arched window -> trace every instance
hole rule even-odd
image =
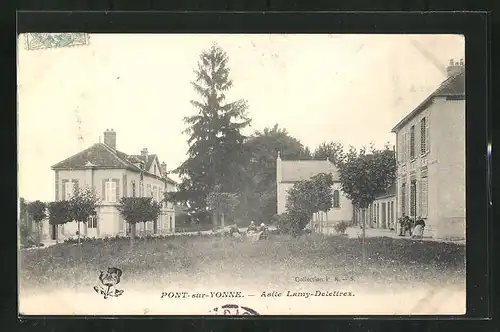
[[[333,208],[340,208],[340,203],[339,190],[334,190],[333,195]]]

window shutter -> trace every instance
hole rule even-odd
[[[104,201],[108,201],[108,197],[106,195],[106,180],[102,180],[102,198]]]
[[[426,146],[426,152],[429,152],[430,150],[430,144],[429,127],[429,123],[430,117],[428,116],[426,117],[425,126],[425,132],[426,138],[425,136]]]
[[[127,175],[125,174],[124,173],[122,181],[123,185],[123,197],[128,197],[127,193],[128,191]]]
[[[69,180],[62,180],[62,193],[61,200],[66,200],[66,182]]]
[[[410,145],[411,141],[409,132],[407,132],[406,135],[406,160],[409,160],[410,158]]]
[[[406,162],[407,158],[407,135],[406,130],[403,134],[403,162]]]
[[[428,182],[427,178],[422,178],[421,187],[422,202],[421,203],[421,214],[423,217],[427,217],[428,214],[427,210],[428,202]]]
[[[113,179],[113,181],[115,184],[115,192],[116,202],[119,202],[120,200],[120,190],[119,179]]]

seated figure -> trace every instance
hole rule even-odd
[[[251,222],[247,229],[247,232],[256,232],[258,231],[257,227],[254,222],[255,221],[251,221]]]

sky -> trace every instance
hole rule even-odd
[[[54,173],[49,167],[102,140],[105,129],[114,129],[117,134],[117,149],[129,154],[139,154],[143,147],[156,154],[172,171],[186,159],[187,137],[182,132],[186,127],[182,119],[196,112],[189,100],[198,99],[190,83],[195,77],[194,72],[200,53],[216,42],[229,56],[230,77],[235,85],[228,94],[228,100],[245,99],[248,103],[252,126],[246,130],[245,135],[277,124],[313,151],[323,141],[335,141],[358,147],[367,146],[372,143],[381,148],[387,141],[394,145],[395,135],[390,132],[393,126],[439,86],[446,78],[446,67],[450,59],[464,58],[465,48],[463,35],[338,35],[316,34],[288,35],[134,34],[92,34],[87,45],[38,50],[26,50],[26,36],[20,35],[18,46],[18,194],[28,200],[54,200]]]

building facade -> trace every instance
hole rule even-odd
[[[160,218],[156,221],[136,225],[137,235],[152,234],[165,234],[175,232],[175,209],[174,204],[164,201],[164,192],[176,191],[176,183],[167,176],[166,163],[160,163],[157,155],[149,153],[147,149],[143,149],[139,155],[128,155],[116,149],[116,132],[107,129],[104,135],[104,143],[98,143],[52,166],[55,176],[55,200],[66,200],[70,199],[75,187],[86,188],[92,188],[100,198],[100,203],[97,209],[97,215],[89,219],[87,223],[80,223],[80,237],[92,237],[99,238],[115,236],[126,236],[130,234],[131,230],[128,223],[122,218],[117,208],[121,197],[151,197],[158,202],[162,202]],[[45,225],[46,235],[52,240],[60,240],[77,237],[78,226],[76,221],[59,226]]]
[[[451,61],[448,70],[448,78],[440,85],[438,89],[427,98],[415,109],[404,118],[391,131],[396,134],[398,170],[397,179],[397,217],[408,216],[412,218],[419,217],[425,218],[426,224],[424,236],[429,236],[437,238],[465,238],[466,209],[465,146],[466,131],[465,110],[465,77],[463,61],[455,62]]]
[[[278,153],[277,162],[277,213],[280,214],[286,212],[286,203],[288,191],[296,183],[303,180],[308,180],[315,175],[322,173],[332,174],[334,182],[332,189],[333,198],[332,209],[327,213],[319,212],[314,215],[311,224],[316,230],[325,233],[333,232],[333,225],[341,221],[352,222],[353,214],[353,207],[351,201],[342,193],[338,171],[334,164],[328,160],[282,160]]]

